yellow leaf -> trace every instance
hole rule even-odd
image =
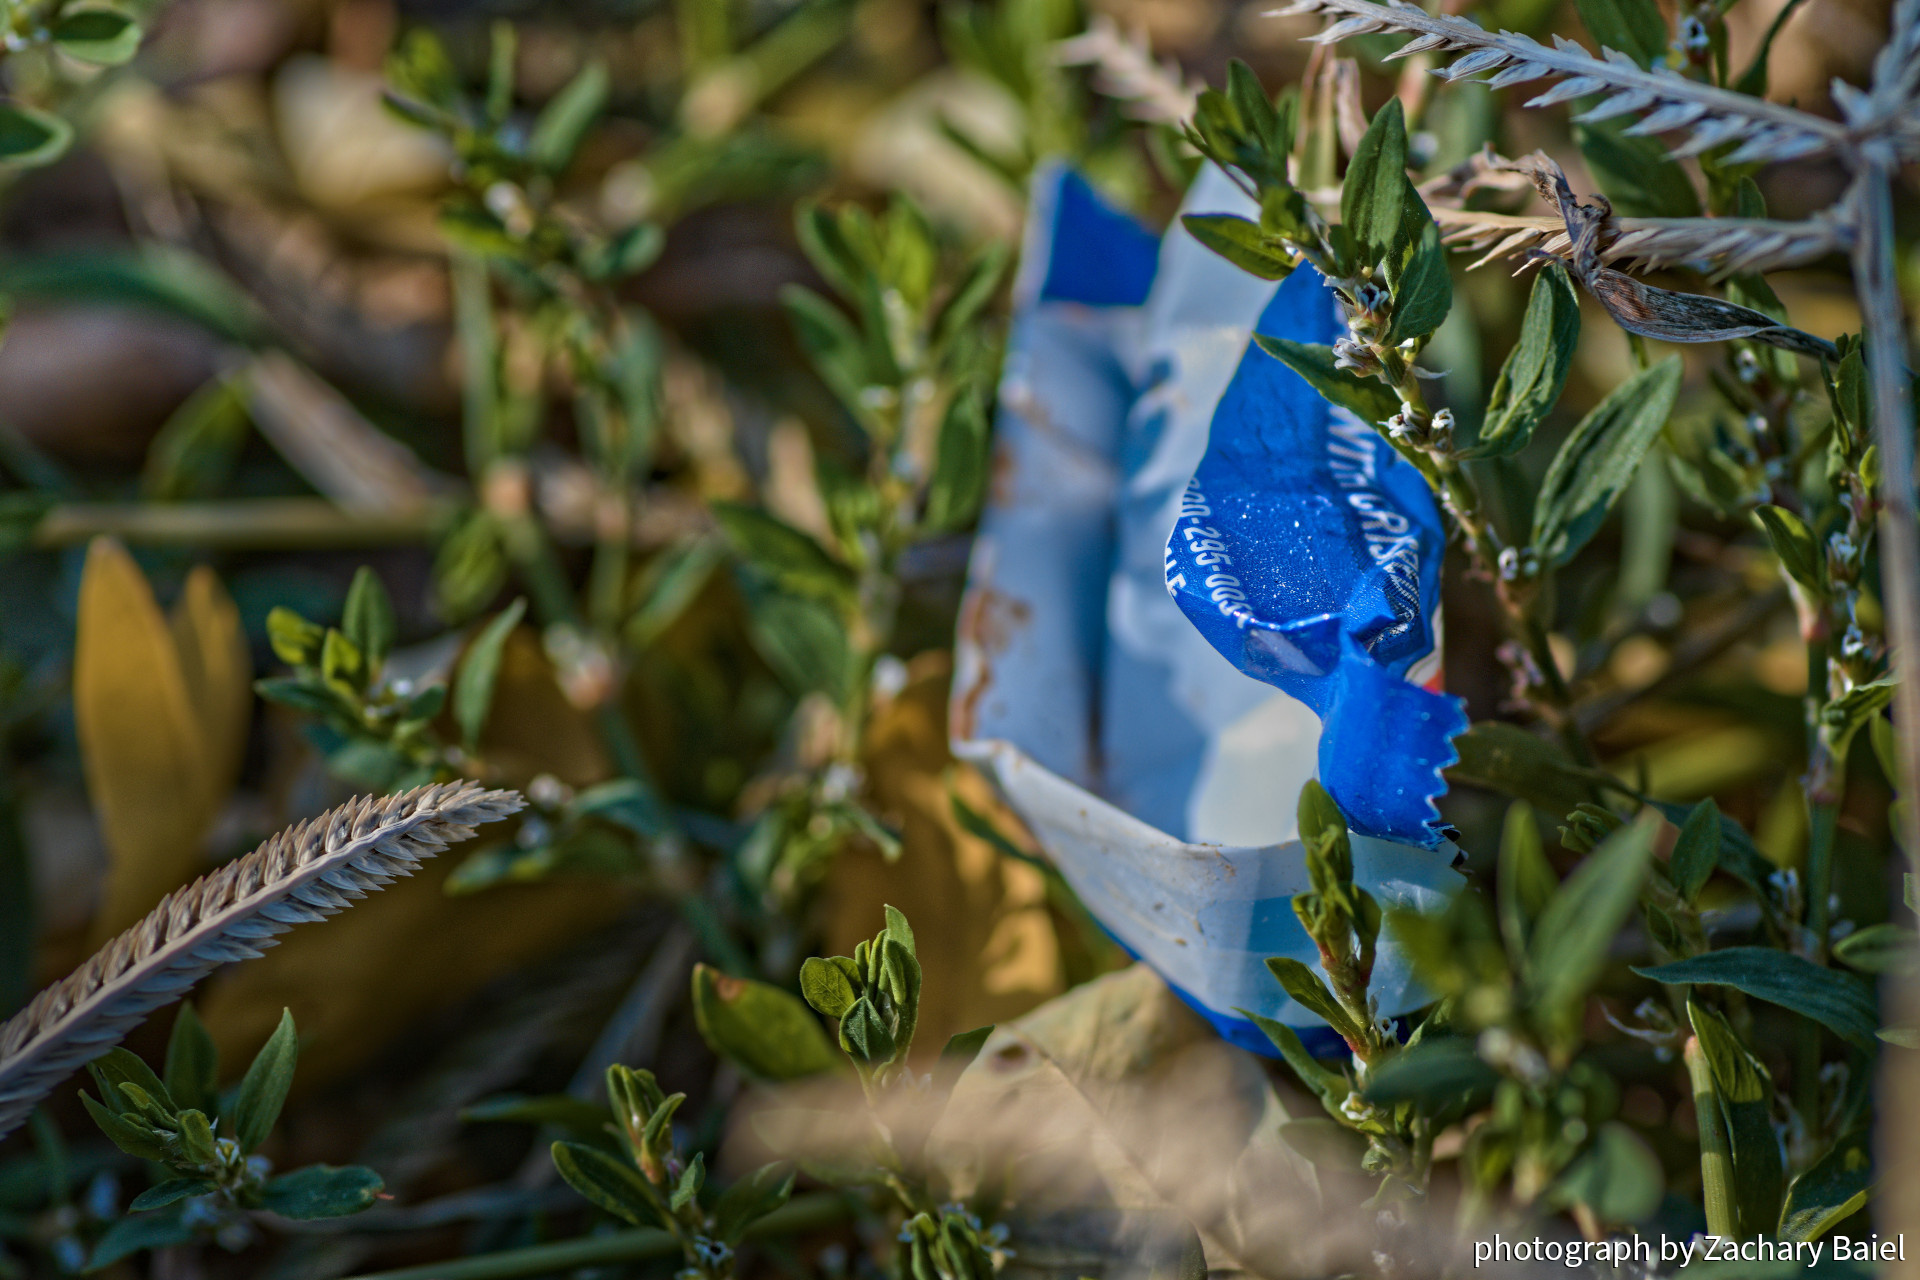
[[[947,744],[946,711],[950,661],[945,654],[930,654],[914,661],[907,686],[876,711],[866,734],[868,796],[877,813],[902,833],[904,849],[893,863],[869,848],[849,848],[836,858],[826,886],[826,947],[830,954],[846,954],[883,924],[883,904],[898,906],[912,923],[925,978],[916,1047],[935,1054],[950,1035],[1023,1013],[1063,988],[1061,954],[1040,871],[1003,855],[986,842],[961,830],[952,816],[947,780],[952,761]],[[995,805],[982,786],[965,797],[971,807],[993,813]]]
[[[116,541],[100,537],[90,547],[80,587],[73,683],[75,721],[89,790],[109,852],[109,873],[91,934],[97,944],[133,923],[164,895],[202,869],[205,835],[224,792],[174,636],[138,566]]]
[[[237,609],[212,570],[204,565],[193,568],[171,613],[171,626],[189,699],[202,733],[210,765],[210,796],[221,802],[239,775],[249,725],[252,701],[250,655]]]

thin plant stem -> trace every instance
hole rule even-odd
[[[1738,1233],[1734,1207],[1731,1147],[1708,1062],[1697,1038],[1689,1036],[1683,1051],[1694,1097],[1699,1135],[1704,1206],[1709,1232],[1727,1238],[1736,1238]]]

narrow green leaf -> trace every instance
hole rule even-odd
[[[291,1085],[298,1057],[298,1037],[291,1011],[283,1009],[282,1016],[274,1032],[252,1061],[239,1086],[234,1104],[233,1127],[234,1135],[244,1153],[251,1154],[265,1141],[277,1120]]]
[[[1497,909],[1502,936],[1510,956],[1523,966],[1528,955],[1532,926],[1551,899],[1560,882],[1544,852],[1537,822],[1532,808],[1522,801],[1509,806],[1503,827],[1495,883]]]
[[[1400,402],[1390,389],[1376,380],[1362,377],[1350,370],[1336,368],[1331,347],[1256,334],[1255,341],[1262,350],[1288,366],[1327,400],[1354,413],[1365,423],[1377,427],[1400,410]]]
[[[95,1245],[86,1265],[89,1272],[96,1272],[138,1252],[190,1243],[196,1236],[195,1228],[183,1222],[180,1215],[181,1206],[177,1205],[157,1213],[133,1215],[122,1218],[111,1226]]]
[[[129,1212],[142,1212],[162,1208],[187,1198],[205,1194],[214,1189],[214,1183],[206,1178],[176,1177],[164,1180],[139,1194],[128,1206]]]
[[[1351,1044],[1359,1044],[1364,1038],[1362,1030],[1333,995],[1319,975],[1302,962],[1288,957],[1270,957],[1265,963],[1292,999],[1322,1019]]]
[[[551,1153],[556,1169],[569,1184],[592,1204],[636,1226],[672,1225],[663,1205],[657,1204],[656,1193],[633,1167],[601,1150],[574,1142],[559,1141],[552,1144]]]
[[[463,658],[453,686],[452,701],[454,718],[461,731],[463,742],[469,752],[476,751],[490,711],[506,641],[525,613],[526,601],[521,597],[482,628]]]
[[[853,590],[853,572],[833,558],[815,539],[761,509],[730,502],[715,502],[711,510],[745,569],[786,593],[816,599],[835,601],[845,600]]]
[[[1240,1008],[1236,1011],[1253,1022],[1271,1041],[1302,1084],[1331,1111],[1336,1113],[1351,1091],[1350,1083],[1344,1075],[1327,1067],[1311,1056],[1294,1030],[1278,1021]]]
[[[124,1117],[98,1102],[83,1090],[80,1096],[84,1108],[106,1136],[123,1151],[139,1159],[161,1162],[166,1158],[166,1145],[150,1125]]]
[[[1722,817],[1714,800],[1710,797],[1695,805],[1681,829],[1670,856],[1669,871],[1679,893],[1688,902],[1693,901],[1719,862],[1722,843]]]
[[[52,29],[53,42],[62,52],[80,61],[104,66],[119,65],[131,60],[138,51],[143,35],[140,25],[130,16],[113,9],[91,6],[69,6],[62,10]]]
[[[336,1167],[322,1164],[305,1167],[268,1180],[262,1191],[262,1207],[283,1217],[298,1220],[309,1220],[342,1217],[360,1212],[374,1205],[385,1183],[374,1170],[361,1166]]]
[[[0,102],[0,163],[24,167],[48,164],[63,155],[72,140],[72,128],[64,119],[15,103]]]
[[[1632,912],[1651,859],[1654,827],[1645,817],[1611,835],[1580,863],[1557,890],[1534,924],[1529,944],[1529,980],[1548,1030],[1561,1037],[1577,1034],[1585,998],[1603,968],[1613,938]]]
[[[1398,98],[1390,98],[1374,117],[1349,162],[1342,186],[1342,223],[1362,254],[1362,266],[1377,263],[1400,247],[1403,225],[1403,205],[1409,188],[1406,176],[1406,136],[1403,110]]]
[[[1496,379],[1478,435],[1460,450],[1465,457],[1506,457],[1521,451],[1558,400],[1571,365],[1580,330],[1579,301],[1568,272],[1557,262],[1542,269],[1533,283],[1518,342],[1510,351]]]
[[[123,1047],[115,1047],[94,1059],[91,1065],[94,1070],[117,1086],[131,1085],[136,1087],[156,1104],[164,1114],[174,1114],[181,1108],[163,1080],[139,1057]]]
[[[1863,928],[1849,934],[1833,946],[1834,956],[1863,974],[1912,973],[1920,963],[1920,937],[1912,930],[1893,923],[1880,923]]]
[[[1472,1040],[1456,1036],[1439,1036],[1390,1056],[1370,1071],[1364,1094],[1368,1100],[1385,1106],[1411,1101],[1430,1114],[1465,1098],[1483,1103],[1499,1080],[1499,1073],[1479,1057]]]
[[[1818,1022],[1859,1047],[1871,1050],[1878,1021],[1873,992],[1862,980],[1815,964],[1802,956],[1765,947],[1743,946],[1723,949],[1658,966],[1633,968],[1640,975],[1669,985],[1698,984],[1731,986],[1754,998],[1780,1005]]]
[[[391,649],[396,633],[396,622],[392,603],[384,585],[370,567],[362,565],[355,574],[343,608],[342,629],[347,638],[363,653],[372,667],[378,669]]]
[[[1772,1127],[1770,1109],[1772,1086],[1763,1066],[1753,1057],[1721,1014],[1689,1000],[1688,1015],[1711,1073],[1732,1148],[1734,1201],[1741,1234],[1748,1237],[1772,1232],[1780,1220],[1784,1173],[1778,1141]]]
[[[696,966],[691,982],[697,1028],[712,1049],[758,1079],[778,1081],[802,1078],[833,1070],[839,1062],[822,1027],[803,1001],[783,989],[750,979],[733,977],[704,964]]]
[[[609,79],[605,64],[595,59],[583,67],[540,112],[529,139],[529,152],[536,164],[548,172],[557,174],[569,164],[586,132],[604,108],[608,97]]]
[[[669,1199],[669,1209],[677,1214],[693,1202],[704,1182],[705,1175],[704,1153],[696,1153],[693,1159],[685,1168]]]
[[[1663,429],[1679,390],[1683,367],[1678,357],[1671,357],[1621,384],[1578,424],[1553,460],[1537,497],[1532,524],[1534,545],[1544,562],[1564,566],[1590,540],[1627,486],[1644,455]]]
[[[1452,305],[1452,286],[1446,251],[1441,242],[1438,227],[1409,183],[1404,209],[1416,225],[1408,230],[1404,265],[1388,273],[1393,307],[1387,341],[1394,344],[1431,335],[1445,320]]]
[[[1870,1131],[1863,1128],[1842,1136],[1822,1158],[1792,1181],[1776,1233],[1782,1240],[1814,1241],[1865,1206],[1875,1178]]]
[[[1298,260],[1286,251],[1282,244],[1271,242],[1258,223],[1241,216],[1229,214],[1183,214],[1181,221],[1190,234],[1203,245],[1235,265],[1261,279],[1278,280],[1286,278],[1298,264]]]
[[[982,392],[970,386],[956,393],[943,417],[935,452],[934,468],[928,483],[924,525],[929,531],[957,532],[971,523],[980,510],[987,490],[990,429],[987,406]]]
[[[1797,582],[1815,592],[1823,591],[1824,559],[1820,545],[1801,517],[1785,508],[1763,503],[1752,512],[1786,572]]]

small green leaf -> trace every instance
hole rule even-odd
[[[786,1203],[793,1189],[795,1174],[789,1166],[779,1162],[763,1166],[731,1185],[716,1204],[713,1215],[714,1235],[729,1246],[738,1243],[752,1224]]]
[[[1377,263],[1399,248],[1403,230],[1403,208],[1409,185],[1406,176],[1406,136],[1403,110],[1398,98],[1390,98],[1374,117],[1351,157],[1342,185],[1342,224],[1362,254],[1362,266]]]
[[[1298,1035],[1293,1029],[1273,1019],[1242,1009],[1236,1011],[1251,1020],[1266,1035],[1301,1082],[1332,1112],[1337,1113],[1351,1092],[1350,1083],[1344,1075],[1325,1066],[1308,1053]]]
[[[1681,829],[1670,857],[1669,872],[1681,897],[1690,903],[1694,900],[1719,862],[1722,843],[1722,818],[1714,800],[1710,797],[1695,805]]]
[[[1790,1241],[1814,1241],[1865,1206],[1875,1178],[1870,1131],[1862,1128],[1841,1137],[1823,1157],[1794,1180],[1788,1192],[1778,1228],[1779,1238]]]
[[[1716,864],[1757,893],[1764,893],[1769,878],[1775,868],[1758,850],[1751,837],[1736,820],[1726,814],[1719,814],[1719,839]],[[1670,802],[1652,801],[1652,806],[1666,817],[1668,821],[1683,828],[1691,819],[1697,807]]]
[[[1495,884],[1497,908],[1502,936],[1510,955],[1523,964],[1527,955],[1533,925],[1558,889],[1559,880],[1546,857],[1534,813],[1525,802],[1516,802],[1508,809],[1502,833]]]
[[[165,1059],[164,1076],[168,1091],[183,1108],[195,1109],[210,1115],[218,1113],[218,1051],[190,1000],[180,1005],[171,1030]]]
[[[1351,1044],[1360,1044],[1364,1039],[1363,1031],[1333,995],[1319,975],[1302,962],[1288,957],[1270,957],[1265,963],[1292,999],[1325,1021],[1334,1031]]]
[[[1190,234],[1203,245],[1235,265],[1261,279],[1272,280],[1285,279],[1298,264],[1298,260],[1287,251],[1283,243],[1270,240],[1258,223],[1241,215],[1221,214],[1183,214],[1180,221]]]
[[[98,1271],[140,1251],[190,1243],[195,1237],[195,1229],[181,1220],[180,1207],[176,1205],[158,1213],[135,1215],[122,1218],[111,1226],[95,1245],[87,1264],[88,1272]]]
[[[184,1164],[199,1167],[211,1167],[218,1158],[215,1136],[207,1115],[199,1110],[188,1109],[179,1113],[176,1140],[180,1148]]]
[[[669,1199],[669,1209],[677,1214],[694,1201],[705,1180],[704,1153],[696,1153],[693,1159],[685,1168]]]
[[[266,628],[270,644],[275,654],[285,663],[295,668],[316,665],[327,633],[325,628],[302,617],[291,609],[276,606],[267,615]]]
[[[933,470],[928,483],[924,525],[930,531],[957,532],[972,522],[979,511],[987,490],[990,426],[983,394],[970,386],[956,393],[942,419]]]
[[[1478,1055],[1471,1040],[1456,1036],[1440,1036],[1391,1056],[1370,1070],[1364,1094],[1369,1101],[1387,1106],[1410,1101],[1430,1113],[1463,1099],[1483,1102],[1497,1083],[1500,1075]]]
[[[1301,343],[1256,333],[1255,341],[1263,351],[1284,363],[1331,403],[1347,409],[1369,425],[1378,426],[1400,410],[1400,401],[1388,387],[1372,378],[1363,378],[1350,370],[1336,368],[1332,348],[1322,345]]]
[[[136,1196],[128,1207],[130,1212],[142,1212],[162,1208],[187,1198],[205,1194],[213,1190],[215,1185],[210,1179],[200,1178],[177,1177],[164,1180]]]
[[[1388,273],[1393,306],[1387,341],[1394,344],[1431,335],[1445,320],[1452,305],[1452,286],[1446,251],[1441,243],[1439,229],[1416,192],[1409,187],[1405,208],[1409,215],[1417,216],[1417,229],[1409,233],[1404,265]]]
[[[364,688],[370,673],[363,653],[341,630],[328,628],[321,650],[320,665],[321,678],[332,688],[343,695],[350,698]]]
[[[135,1158],[159,1162],[164,1161],[167,1153],[166,1144],[150,1125],[142,1121],[125,1117],[98,1102],[83,1090],[80,1096],[84,1108],[106,1136],[123,1151]]]
[[[251,1154],[265,1141],[277,1120],[291,1085],[298,1057],[298,1037],[291,1011],[283,1009],[282,1017],[273,1033],[252,1061],[239,1086],[234,1104],[233,1131],[243,1153]]]
[[[506,641],[525,613],[526,604],[524,598],[516,600],[482,629],[471,645],[462,661],[453,687],[452,700],[454,718],[461,731],[463,743],[470,752],[478,750],[478,741],[489,714]]]
[[[1669,985],[1698,984],[1731,986],[1754,998],[1777,1004],[1817,1021],[1855,1045],[1871,1050],[1878,1021],[1872,990],[1859,979],[1816,964],[1802,956],[1765,947],[1745,946],[1721,949],[1659,966],[1633,968],[1640,975]]]
[[[392,647],[396,632],[396,622],[391,600],[383,584],[371,568],[363,565],[355,573],[343,608],[342,630],[375,670],[379,667]]]
[[[120,65],[132,59],[138,51],[143,35],[141,27],[131,16],[109,8],[89,6],[71,6],[62,10],[52,29],[53,42],[62,52],[80,61],[100,65]]]
[[[558,174],[569,164],[586,132],[605,107],[608,95],[609,79],[605,64],[597,60],[588,63],[544,107],[536,120],[528,143],[530,155],[536,164],[551,174]]]
[[[1579,301],[1567,270],[1557,262],[1544,268],[1535,278],[1518,341],[1506,358],[1495,381],[1478,435],[1460,449],[1464,457],[1508,457],[1522,450],[1560,397],[1577,346],[1580,328]]]
[[[1553,460],[1537,496],[1532,525],[1534,545],[1543,561],[1555,566],[1565,565],[1590,540],[1627,486],[1644,455],[1663,429],[1679,390],[1683,367],[1679,357],[1671,357],[1623,382],[1578,424]]]
[[[891,1061],[895,1054],[895,1044],[891,1030],[868,998],[864,996],[856,1001],[839,1023],[839,1035],[842,1049],[867,1065],[883,1064]]]
[[[1776,505],[1762,504],[1753,513],[1785,571],[1797,582],[1814,592],[1822,592],[1824,557],[1819,544],[1805,523],[1797,514]]]
[[[847,600],[855,585],[851,570],[831,557],[815,539],[760,509],[729,502],[715,502],[712,509],[718,523],[746,570],[787,594],[828,601]]]
[[[1854,969],[1871,974],[1896,973],[1912,973],[1920,963],[1920,935],[1909,929],[1893,923],[1880,923],[1863,928],[1849,934],[1834,945],[1833,952],[1836,957]]]
[[[591,1203],[635,1226],[670,1226],[671,1222],[653,1189],[633,1167],[598,1149],[569,1141],[559,1141],[552,1144],[551,1154],[556,1168],[567,1182]]]
[[[801,995],[813,1009],[824,1016],[837,1019],[845,1014],[858,997],[852,983],[842,969],[826,960],[815,957],[804,961],[800,974]]]
[[[867,344],[844,313],[830,301],[805,287],[789,285],[780,292],[780,299],[801,345],[826,384],[845,403],[857,403],[865,387],[879,380],[871,368]]]
[[[0,163],[24,167],[48,164],[64,154],[72,139],[72,127],[63,119],[16,103],[0,102]]]
[[[141,1091],[165,1115],[175,1114],[180,1108],[167,1086],[142,1059],[123,1047],[115,1047],[93,1060],[90,1066],[97,1074],[96,1078],[103,1077],[115,1086],[132,1085]]]
[[[695,967],[692,979],[695,1018],[700,1033],[714,1051],[759,1079],[777,1081],[803,1078],[832,1070],[839,1064],[828,1037],[801,999],[782,989],[750,979],[732,977],[704,964]]]
[[[360,1166],[336,1167],[322,1164],[305,1167],[271,1179],[263,1186],[261,1207],[288,1219],[307,1220],[342,1217],[360,1212],[375,1204],[385,1184],[374,1170]]]
[[[1545,1029],[1561,1038],[1577,1035],[1585,997],[1600,974],[1613,938],[1632,912],[1651,859],[1654,828],[1645,818],[1608,836],[1562,883],[1535,922],[1529,944],[1529,982],[1545,1020]]]
[[[1009,256],[1003,245],[990,244],[976,255],[934,319],[932,330],[934,344],[943,347],[973,323],[993,297],[1006,272]]]

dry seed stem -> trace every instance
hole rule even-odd
[[[150,1012],[181,997],[195,983],[222,963],[255,958],[292,924],[329,917],[368,893],[413,872],[421,861],[474,834],[475,826],[505,817],[523,807],[520,795],[463,781],[425,786],[396,796],[359,798],[278,834],[247,855],[166,896],[143,920],[116,937],[71,975],[48,988],[0,1028],[0,1138],[17,1128],[41,1099],[73,1072],[117,1042]]]

